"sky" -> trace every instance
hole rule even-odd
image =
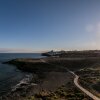
[[[51,50],[77,50],[100,49],[100,0],[0,0],[0,52],[37,52]]]

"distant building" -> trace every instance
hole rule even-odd
[[[61,50],[63,51],[55,51],[51,50],[51,51],[44,53],[41,55],[48,56],[57,56],[57,55],[65,53],[65,51]]]

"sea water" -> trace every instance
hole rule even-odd
[[[42,57],[41,54],[37,53],[0,53],[0,96],[4,94],[5,93],[6,93],[11,90],[11,87],[15,86],[17,84],[28,74],[30,73],[19,71],[21,70],[17,69],[17,67],[13,65],[3,64],[2,63],[6,61],[8,61],[12,59],[19,58],[41,58]]]

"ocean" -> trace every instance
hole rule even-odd
[[[13,65],[3,64],[2,63],[6,61],[8,61],[12,59],[19,58],[42,58],[41,54],[37,53],[0,53],[0,96],[6,93],[11,90],[11,88],[17,84],[28,74],[30,73],[19,71],[21,70],[17,69],[17,67]]]

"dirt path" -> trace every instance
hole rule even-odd
[[[74,84],[82,91],[94,100],[100,100],[100,98],[96,96],[84,88],[80,85],[79,84],[78,82],[79,76],[77,75],[73,72],[68,69],[66,69],[67,71],[71,73],[71,74],[75,76],[74,80]],[[49,63],[47,62],[43,59],[39,59],[42,61],[40,62]]]
[[[69,71],[71,73],[75,76],[74,80],[74,84],[81,90],[90,97],[94,100],[100,100],[100,98],[96,96],[84,88],[80,85],[79,84],[78,82],[79,76],[74,73],[75,72]]]

